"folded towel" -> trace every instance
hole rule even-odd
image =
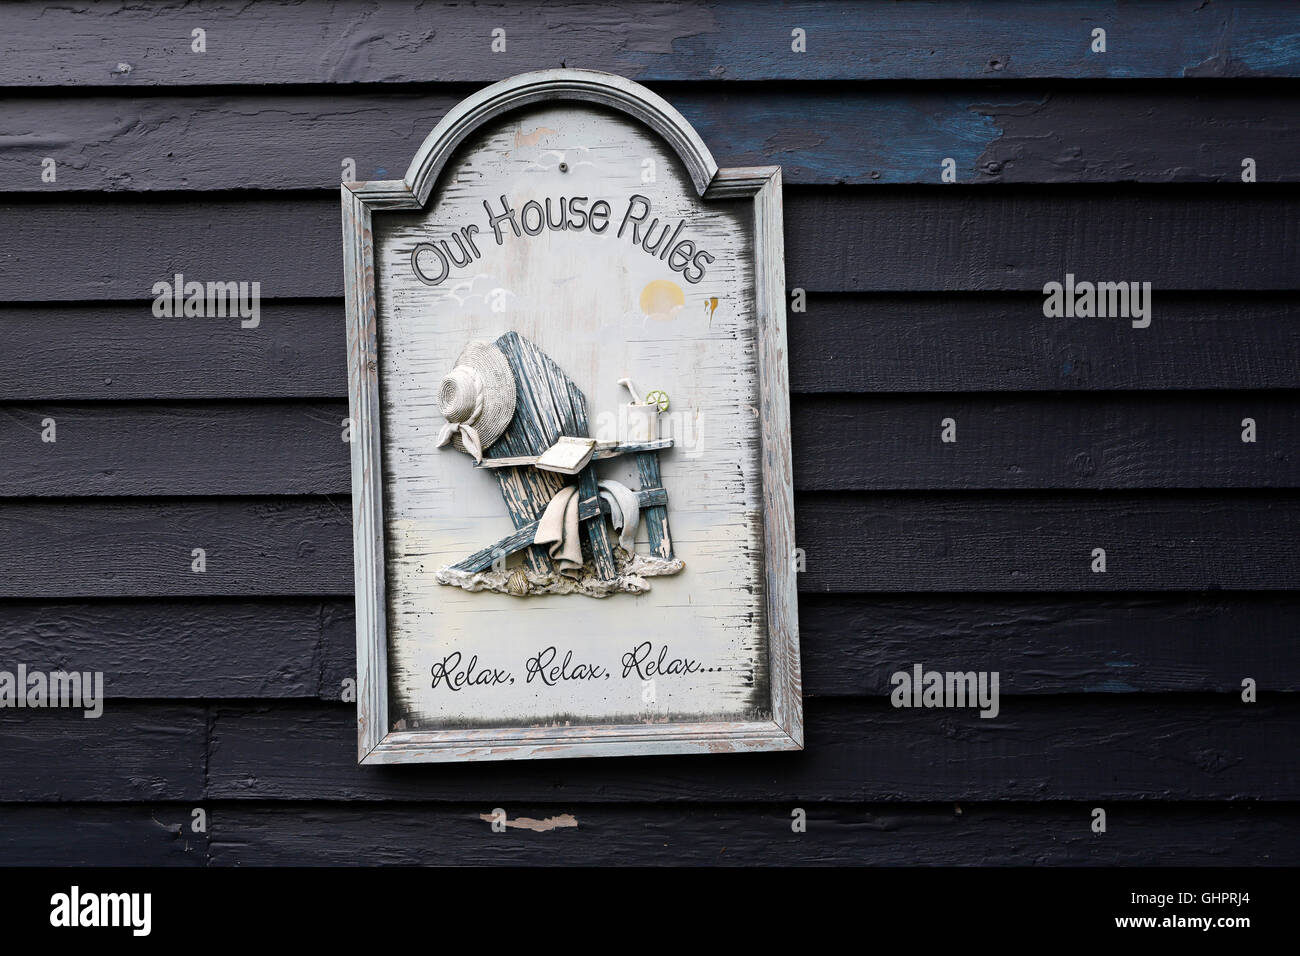
[[[634,552],[636,535],[639,522],[639,502],[636,493],[617,481],[607,480],[599,482],[599,497],[610,504],[611,523],[615,530],[620,532],[619,545],[630,554]]]
[[[534,539],[535,544],[550,545],[549,553],[561,571],[581,568],[583,564],[578,527],[578,488],[573,485],[567,485],[559,490],[548,504],[538,524]]]

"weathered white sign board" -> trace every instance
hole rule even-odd
[[[692,128],[661,98],[628,80],[589,71],[559,70],[523,75],[485,89],[455,108],[423,143],[403,181],[346,183],[342,191],[347,297],[358,644],[359,759],[364,763],[799,749],[802,736],[794,571],[780,173],[777,167],[720,170]]]

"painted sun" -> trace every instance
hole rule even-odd
[[[668,280],[656,279],[648,283],[643,289],[640,295],[640,307],[647,316],[657,321],[671,321],[685,304],[685,297],[682,289],[675,283]]]

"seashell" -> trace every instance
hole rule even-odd
[[[507,592],[513,596],[522,597],[529,595],[530,584],[526,575],[522,570],[516,569],[511,571],[507,578],[505,587]]]

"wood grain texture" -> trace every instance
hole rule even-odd
[[[809,490],[1268,488],[1300,487],[1300,397],[1291,392],[1191,393],[1149,395],[1139,392],[1082,395],[992,396],[979,395],[802,397],[795,402],[792,424],[798,489]],[[1244,420],[1256,422],[1255,442],[1242,442]],[[943,421],[954,421],[956,442],[942,441]]]
[[[232,596],[258,594],[313,595],[353,592],[351,528],[346,501],[333,499],[255,499],[126,501],[87,506],[69,502],[16,502],[0,506],[0,537],[7,545],[0,553],[0,587],[5,597]],[[193,548],[205,549],[206,570],[200,574],[192,570]]]
[[[800,492],[795,495],[797,546],[805,550],[807,570],[797,575],[799,592],[1062,591],[1113,591],[1286,590],[1298,586],[1300,561],[1292,544],[1300,527],[1300,499],[1292,492],[1247,489],[1234,491],[1070,492]],[[0,534],[8,544],[0,554],[0,597],[149,597],[271,595],[343,595],[352,592],[351,524],[344,506],[335,498],[143,499],[38,502],[24,499],[0,505]],[[1108,572],[1089,572],[1093,547],[1107,549]],[[206,548],[206,573],[191,572],[192,548]]]
[[[783,184],[780,167],[739,167],[721,171],[709,191],[727,195],[753,195],[756,342],[758,355],[758,392],[761,439],[758,450],[762,475],[763,581],[768,639],[767,662],[771,691],[773,718],[799,749],[804,746],[804,724],[798,627],[796,537],[794,518],[786,301]]]
[[[515,412],[504,432],[486,453],[488,458],[540,456],[563,436],[585,437],[590,434],[585,397],[556,363],[532,342],[514,333],[507,333],[496,339],[496,346],[508,361],[515,391]],[[567,482],[565,476],[539,468],[526,466],[492,472],[501,487],[503,502],[517,531],[532,526],[531,540],[536,534],[536,526],[553,498]],[[601,578],[613,575],[613,557],[602,516],[599,521],[585,523],[593,561]],[[540,575],[555,571],[547,546],[531,545],[523,556],[530,570]],[[585,468],[579,479],[579,522],[583,500],[596,497],[594,473]],[[491,566],[492,557],[476,561],[472,557],[456,564],[460,570],[481,571]],[[590,515],[600,516],[599,502]]]
[[[482,817],[485,805],[373,807],[222,804],[212,811],[211,865],[625,865],[630,859],[652,865],[813,865],[817,866],[1014,865],[1289,865],[1297,860],[1291,836],[1300,819],[1293,806],[1244,804],[1190,805],[1108,803],[1107,834],[1103,841],[1089,830],[1090,804],[964,804],[948,806],[818,805],[806,808],[807,832],[791,831],[793,802],[765,805],[611,807],[601,804],[503,802],[508,822],[504,833],[493,833]],[[575,823],[537,832],[527,826],[570,819]],[[30,851],[25,843],[14,850],[20,854]],[[1214,841],[1196,836],[1213,832]]]
[[[192,832],[189,807],[183,804],[0,806],[0,861],[9,866],[124,866],[625,865],[630,858],[650,864],[731,865],[1214,865],[1218,866],[1295,865],[1291,835],[1298,823],[1296,807],[1286,804],[1108,804],[1108,838],[1101,840],[1079,821],[1090,821],[1090,804],[964,804],[952,805],[828,804],[807,807],[807,833],[791,833],[792,803],[688,806],[506,802],[508,824],[504,833],[493,833],[482,817],[485,805],[416,803],[399,806],[334,806],[306,803],[207,803],[209,834]]]
[[[807,701],[808,749],[802,753],[695,756],[386,768],[356,766],[354,744],[355,711],[351,705],[252,702],[187,706],[173,703],[117,702],[97,721],[66,711],[13,711],[0,725],[0,802],[97,802],[233,800],[404,800],[470,802],[545,802],[557,799],[590,803],[761,801],[830,802],[996,800],[1298,800],[1300,780],[1290,745],[1300,727],[1300,708],[1284,694],[1247,706],[1234,694],[1005,699],[998,719],[981,720],[974,711],[896,710],[885,701]]]
[[[22,802],[199,800],[205,790],[210,716],[205,706],[170,703],[115,705],[109,701],[100,717],[87,720],[80,709],[6,709],[0,722],[0,803]]]
[[[241,328],[239,322],[222,319],[159,320],[152,315],[150,302],[35,303],[0,308],[0,335],[6,343],[5,375],[0,378],[0,401],[183,398],[342,398],[347,396],[342,302],[337,298],[310,301],[263,300],[258,328]]]
[[[666,505],[656,505],[645,508],[641,515],[646,524],[650,553],[669,560],[674,557],[674,553],[668,521]],[[639,453],[635,457],[640,483],[640,489],[644,492],[663,488],[659,464],[659,455],[652,453]]]
[[[177,699],[236,697],[241,698],[342,697],[344,677],[355,678],[354,613],[351,602],[295,598],[214,600],[208,598],[149,600],[117,599],[71,602],[44,599],[0,602],[0,641],[11,662],[22,661],[32,671],[74,670],[104,673],[104,693],[112,700],[128,698]]]
[[[356,617],[356,744],[358,760],[370,752],[384,735],[387,706],[387,644],[381,638],[386,632],[387,611],[384,554],[383,496],[378,478],[382,470],[378,392],[379,332],[374,281],[374,241],[371,212],[352,190],[340,187],[347,345],[348,405],[353,431],[350,447],[351,521],[351,547]],[[348,553],[336,539],[332,553]],[[332,537],[343,529],[336,526],[330,529]]]
[[[192,831],[191,806],[140,803],[127,806],[48,805],[44,806],[0,805],[0,864],[7,866],[81,867],[104,866],[192,867],[209,865],[209,833]]]
[[[938,669],[1000,670],[1001,692],[1009,695],[1104,694],[1239,691],[1243,676],[1255,676],[1264,693],[1300,690],[1300,659],[1289,651],[1288,635],[1300,628],[1300,599],[1292,594],[1223,593],[1215,594],[802,595],[799,618],[805,694],[812,697],[883,695],[892,690],[888,677],[902,666],[918,661]],[[75,667],[105,673],[105,691],[110,699],[314,698],[341,701],[346,679],[355,679],[355,620],[351,598],[118,599],[90,601],[10,600],[0,602],[0,642],[15,660],[44,671]]]
[[[1151,693],[1205,691],[1239,695],[1244,677],[1252,677],[1270,692],[1300,690],[1300,659],[1291,651],[1288,637],[1300,622],[1300,598],[1292,594],[1222,593],[1162,594],[839,595],[803,595],[800,602],[806,690],[811,696],[884,695],[891,691],[890,675],[917,661],[934,670],[997,670],[1002,694]]]
[[[0,805],[0,864],[8,866],[208,866],[208,832],[193,832],[190,806],[140,803],[128,806],[89,806],[85,805],[45,806]]]
[[[1293,288],[1300,258],[1300,195],[1285,188],[1243,184],[1237,192],[1113,186],[1101,191],[1074,189],[962,190],[949,187],[899,187],[887,190],[806,188],[791,192],[787,250],[788,285],[815,291],[1039,291],[1048,281],[1063,282],[1068,272],[1082,280],[1151,282],[1156,296],[1171,290],[1272,290]]]
[[[1225,87],[1172,89],[1167,85],[1129,82],[1025,88],[991,84],[933,88],[908,84],[823,86],[675,83],[657,88],[694,125],[722,167],[780,164],[787,184],[939,184],[944,159],[953,158],[959,183],[1195,182],[1241,184],[1242,157],[1254,158],[1258,183],[1296,182],[1300,172],[1291,158],[1300,148],[1300,129],[1283,119],[1297,110],[1297,96],[1272,84],[1251,86],[1249,93]],[[431,93],[367,89],[291,92],[262,88],[198,95],[159,94],[129,99],[104,95],[9,96],[0,105],[0,123],[10,132],[0,159],[0,192],[325,189],[337,185],[350,158],[357,181],[400,178],[415,146],[461,98],[436,86]],[[58,178],[52,183],[42,181],[42,159],[55,158]]]
[[[1058,391],[1287,389],[1300,387],[1300,373],[1292,357],[1300,351],[1300,301],[1290,294],[1160,294],[1152,326],[1142,330],[1108,319],[1043,319],[1041,293],[888,293],[809,295],[805,312],[788,315],[791,388],[794,394],[849,392],[1025,392]],[[315,300],[263,300],[259,328],[246,330],[219,319],[166,321],[164,336],[147,303],[36,303],[0,307],[0,333],[8,345],[6,375],[0,379],[1,401],[82,401],[112,399],[342,398],[346,396],[341,301],[331,298]]]
[[[182,273],[188,281],[258,281],[261,296],[342,296],[343,274],[340,246],[338,197],[308,199],[297,196],[247,201],[226,198],[202,200],[183,194],[159,198],[145,206],[119,198],[97,197],[90,215],[83,201],[0,205],[0,223],[26,236],[0,263],[0,291],[6,301],[50,301],[126,299],[152,303],[155,282],[173,282],[173,274]],[[186,323],[208,326],[224,321],[233,333],[240,330],[240,318],[206,319],[157,319],[159,330]]]
[[[117,86],[339,83],[486,82],[545,65],[579,66],[616,72],[637,79],[961,79],[1029,77],[1300,76],[1300,59],[1291,40],[1297,29],[1295,9],[1285,2],[1123,3],[1078,0],[1045,6],[998,2],[947,4],[874,4],[857,9],[837,3],[685,0],[604,8],[573,0],[556,4],[421,4],[406,0],[374,6],[355,0],[333,0],[304,8],[287,0],[246,6],[231,2],[140,7],[119,0],[99,6],[82,2],[46,10],[37,5],[6,5],[0,20],[0,86]],[[1113,37],[1104,56],[1089,51],[1092,29],[1101,26]],[[208,31],[207,53],[191,53],[191,31],[199,23]],[[791,52],[791,31],[797,26],[807,31],[807,53]],[[506,50],[491,53],[492,29],[506,30]]]
[[[1295,801],[1300,793],[1300,770],[1292,758],[1294,733],[1300,732],[1300,706],[1286,694],[1248,706],[1235,694],[1004,699],[998,719],[982,719],[972,710],[893,709],[886,700],[806,700],[807,749],[799,753],[698,756],[384,768],[356,767],[350,739],[352,707],[302,704],[219,705],[214,725],[208,794],[215,799],[403,800],[500,801],[663,802],[798,800],[817,803],[841,801],[1060,800],[1124,799],[1205,800],[1252,798]]]
[[[1064,188],[984,191],[940,187],[838,188],[791,187],[785,197],[787,286],[819,292],[892,291],[1037,291],[1070,273],[1088,281],[1152,281],[1156,298],[1170,290],[1295,290],[1300,277],[1300,191],[1258,183],[1231,193],[1119,185],[1099,194]],[[205,197],[201,205],[184,196],[151,197],[145,202],[120,196],[97,197],[91,217],[82,202],[68,197],[10,197],[0,205],[0,228],[26,237],[0,264],[0,294],[5,301],[151,299],[153,284],[179,273],[198,281],[258,281],[264,297],[322,297],[342,294],[336,201],[292,194],[273,198]]]
[[[1144,330],[1114,319],[1043,318],[1043,294],[1039,291],[1023,293],[951,294],[886,293],[810,295],[805,312],[790,314],[791,389],[797,392],[1006,392],[1297,388],[1300,376],[1294,357],[1300,353],[1300,303],[1288,295],[1156,292],[1152,324]]]
[[[345,402],[213,403],[174,405],[108,403],[68,405],[48,403],[0,406],[0,454],[6,462],[6,478],[0,497],[206,495],[345,494],[349,493],[348,444],[343,439],[348,410]],[[53,420],[57,441],[44,441],[48,420]]]
[[[1062,493],[940,493],[802,494],[795,496],[801,546],[807,551],[807,571],[800,576],[800,590],[831,591],[1292,590],[1300,584],[1300,556],[1293,545],[1300,530],[1300,499],[1291,493],[1251,490],[1242,492]],[[1107,573],[1091,572],[1094,548],[1106,550]]]

